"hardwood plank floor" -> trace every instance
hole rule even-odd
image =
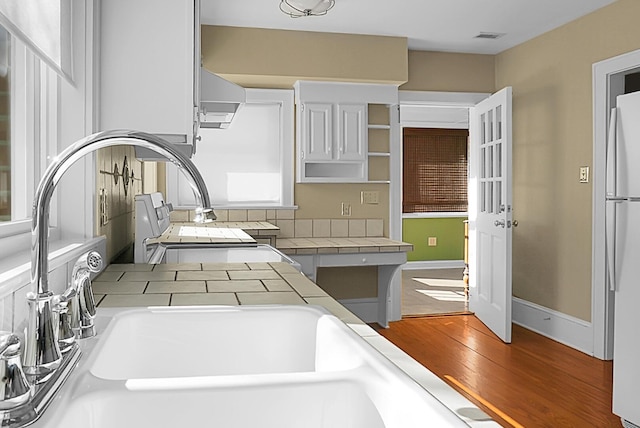
[[[377,328],[378,332],[410,355],[477,405],[505,427],[621,427],[620,419],[611,413],[612,381],[612,362],[599,360],[514,324],[511,344],[504,344],[495,336],[472,314],[440,317],[410,318],[391,323],[389,329]]]

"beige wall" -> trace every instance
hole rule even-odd
[[[515,296],[588,321],[591,317],[591,265],[592,185],[578,183],[579,166],[592,166],[592,63],[640,48],[640,27],[637,22],[640,12],[640,3],[636,0],[619,0],[611,5],[496,56],[496,87],[513,86],[513,104],[514,216],[520,223],[514,231],[513,264],[513,291]]]
[[[400,86],[399,90],[461,92],[484,92],[491,93],[495,91],[495,56],[487,55],[452,53],[421,51],[408,51],[408,82]]]
[[[205,68],[245,87],[262,87],[291,88],[295,80],[326,80],[400,84],[407,81],[407,39],[403,37],[393,37],[312,32],[203,25],[201,29],[201,51]]]

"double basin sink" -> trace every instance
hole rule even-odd
[[[347,427],[354,428],[467,426],[464,422],[334,316],[316,306],[280,306],[200,307],[165,307],[136,309],[119,312],[103,324],[107,326],[94,341],[57,401],[38,423],[44,426],[72,428],[217,426],[231,428],[242,427],[285,428],[289,427],[324,428]]]

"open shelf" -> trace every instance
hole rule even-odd
[[[366,126],[370,129],[390,129],[390,125],[384,124],[369,124]]]

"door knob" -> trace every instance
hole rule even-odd
[[[505,226],[505,221],[503,220],[496,220],[495,219],[494,224],[496,227],[500,226],[504,228]]]
[[[518,222],[517,220],[513,220],[513,227],[517,227],[518,226]]]

